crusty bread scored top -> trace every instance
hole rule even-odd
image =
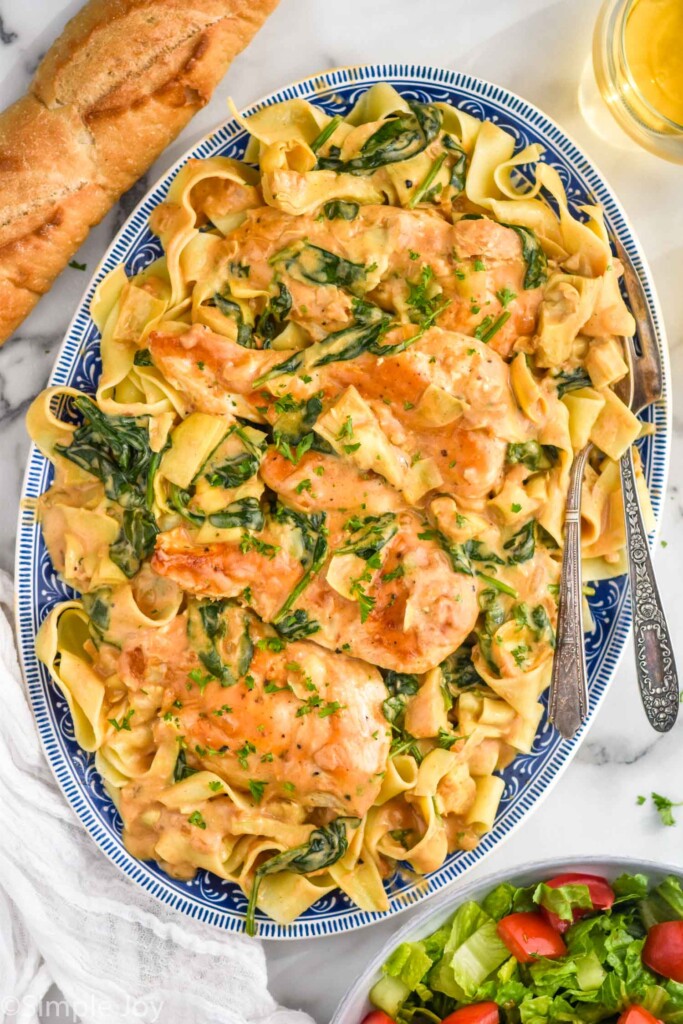
[[[0,115],[0,344],[10,336],[71,258],[94,224],[98,223],[121,194],[135,182],[207,101],[234,57],[246,46],[279,0],[91,0],[67,25],[39,66],[28,93]]]

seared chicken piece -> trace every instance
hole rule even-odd
[[[447,556],[416,515],[406,512],[398,515],[388,531],[396,530],[381,548],[381,567],[374,568],[356,554],[341,563],[335,554],[349,538],[341,523],[331,522],[328,558],[319,570],[304,581],[305,569],[300,560],[301,548],[291,537],[296,531],[270,522],[258,537],[270,546],[270,551],[232,542],[197,545],[184,527],[160,534],[152,563],[154,571],[175,581],[185,590],[199,595],[238,597],[250,605],[262,619],[280,624],[284,617],[299,611],[316,627],[310,635],[316,643],[332,650],[341,650],[385,668],[417,674],[437,665],[460,645],[473,628],[479,611],[473,577],[454,571]],[[304,587],[288,608],[286,603],[297,585]]]
[[[249,612],[232,605],[192,602],[188,614],[179,616],[166,630],[139,631],[125,644],[119,663],[120,676],[133,691],[152,683],[163,686],[163,705],[155,728],[163,733],[170,729],[183,739],[188,766],[213,771],[230,785],[247,790],[249,782],[263,785],[262,805],[266,813],[269,800],[294,799],[306,808],[329,808],[362,816],[373,803],[379,791],[389,749],[389,731],[381,709],[387,693],[379,672],[372,666],[305,641],[284,645]],[[206,664],[225,674],[221,680],[207,672]],[[202,625],[208,614],[209,635]],[[214,623],[219,634],[211,638]]]
[[[494,320],[504,309],[512,315],[491,340],[493,348],[507,356],[517,336],[534,332],[537,308],[541,298],[541,289],[523,289],[526,266],[517,232],[486,217],[460,220],[453,225],[431,212],[368,204],[361,207],[354,220],[326,220],[308,215],[294,218],[278,209],[266,208],[249,211],[245,222],[226,239],[222,249],[222,262],[228,277],[230,265],[237,261],[250,266],[250,287],[266,289],[271,282],[274,257],[303,240],[366,269],[366,284],[375,290],[371,296],[379,300],[389,297],[397,280],[419,283],[422,267],[429,267],[450,306],[437,321],[442,327],[472,334],[487,316]],[[351,318],[349,299],[340,289],[294,278],[282,263],[276,263],[280,278],[285,281],[293,297],[292,318],[311,330],[315,341],[321,333],[335,331]]]
[[[274,447],[269,447],[261,463],[260,474],[265,484],[279,495],[292,508],[308,513],[318,511],[349,511],[363,506],[365,514],[379,514],[404,508],[404,502],[400,494],[380,477],[372,473],[364,473],[337,456],[308,451],[296,465],[284,457]]]
[[[254,391],[253,382],[260,375],[282,359],[281,353],[248,349],[199,325],[183,334],[151,332],[149,346],[154,361],[168,381],[186,396],[191,406],[203,412],[233,416],[235,411],[234,394],[241,395],[253,405],[253,419],[260,419],[256,406],[263,404],[261,395]]]
[[[528,438],[530,425],[520,412],[511,390],[508,366],[498,354],[475,339],[432,327],[422,339],[400,354],[379,360],[370,354],[352,360],[334,363],[325,368],[324,387],[330,395],[352,385],[372,408],[389,440],[415,459],[433,458],[443,479],[439,488],[467,502],[485,497],[502,479],[508,441],[520,441]],[[443,394],[459,404],[448,423],[435,423],[430,417],[430,407]]]
[[[530,435],[530,425],[519,411],[510,386],[508,365],[490,347],[473,338],[433,328],[404,352],[381,359],[367,353],[310,370],[304,383],[301,375],[280,374],[268,386],[301,402],[318,393],[327,407],[353,386],[372,409],[390,442],[403,450],[408,459],[433,458],[442,478],[441,488],[467,503],[485,498],[501,481],[508,441],[525,441]],[[263,415],[275,423],[277,416],[275,398],[265,387],[255,388],[254,383],[288,354],[244,348],[197,325],[184,336],[153,334],[149,345],[154,359],[164,374],[191,399],[194,407],[206,412],[233,413],[232,394],[245,396],[254,408],[255,419]],[[458,402],[450,422],[432,421],[424,408],[434,390]],[[348,488],[356,493],[357,470],[349,474]]]

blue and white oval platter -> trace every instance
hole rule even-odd
[[[35,657],[34,640],[38,627],[54,604],[74,596],[54,572],[33,513],[34,500],[51,484],[51,466],[33,446],[25,478],[17,553],[18,616],[21,653],[29,692],[46,755],[65,796],[99,847],[126,875],[166,904],[227,931],[243,931],[246,900],[237,887],[203,871],[190,882],[171,879],[153,863],[136,861],[122,845],[120,817],[104,789],[91,758],[77,746],[67,705]],[[330,71],[282,89],[244,111],[247,116],[264,106],[295,97],[307,98],[332,114],[347,112],[360,94],[379,81],[389,82],[410,100],[450,102],[479,118],[493,120],[515,136],[519,147],[538,141],[545,147],[545,159],[558,169],[572,206],[595,201],[603,206],[610,233],[620,239],[640,276],[657,329],[666,387],[663,400],[645,414],[658,428],[641,442],[641,454],[656,516],[660,517],[667,470],[671,432],[667,351],[657,302],[642,252],[615,197],[585,155],[539,110],[501,87],[445,69],[407,65],[374,65]],[[269,938],[301,938],[353,930],[413,905],[454,882],[482,860],[526,818],[558,778],[573,756],[605,693],[625,643],[630,623],[626,579],[601,582],[590,602],[596,629],[585,640],[590,683],[590,713],[581,733],[571,741],[563,741],[544,718],[531,754],[519,756],[504,774],[505,790],[494,828],[474,851],[456,853],[424,881],[397,875],[387,883],[392,907],[386,914],[362,912],[338,891],[327,894],[290,926],[282,927],[259,915],[259,934]],[[186,159],[222,155],[241,158],[248,136],[235,120],[228,121],[183,157],[144,198],[115,239],[91,281],[62,345],[50,383],[94,392],[100,369],[99,334],[87,311],[96,285],[115,266],[124,261],[128,275],[135,274],[162,253],[160,244],[147,225],[151,210],[165,198],[171,182]]]

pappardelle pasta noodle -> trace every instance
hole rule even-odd
[[[54,567],[81,597],[54,608],[40,629],[36,651],[69,703],[79,744],[91,752],[122,817],[127,849],[183,879],[203,868],[239,885],[250,898],[248,930],[257,908],[281,923],[290,922],[336,886],[366,911],[388,908],[384,880],[402,863],[420,875],[437,869],[452,850],[471,849],[492,826],[505,787],[499,772],[533,743],[552,666],[565,498],[573,455],[590,439],[597,447],[584,483],[583,548],[591,579],[623,571],[624,536],[618,462],[642,426],[610,389],[627,371],[620,338],[634,333],[599,208],[570,209],[559,177],[535,144],[517,153],[508,132],[447,105],[410,102],[386,84],[367,91],[345,119],[299,99],[268,106],[243,122],[251,137],[244,164],[224,157],[188,161],[150,219],[165,254],[130,280],[121,266],[100,282],[90,309],[101,334],[102,373],[94,396],[57,386],[40,395],[28,412],[29,433],[55,467],[54,481],[37,512]]]

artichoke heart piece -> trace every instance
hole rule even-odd
[[[363,471],[372,470],[387,479],[389,483],[400,489],[408,466],[407,456],[389,441],[372,409],[352,385],[343,393],[341,397],[316,423],[314,429],[340,455],[349,459]]]

